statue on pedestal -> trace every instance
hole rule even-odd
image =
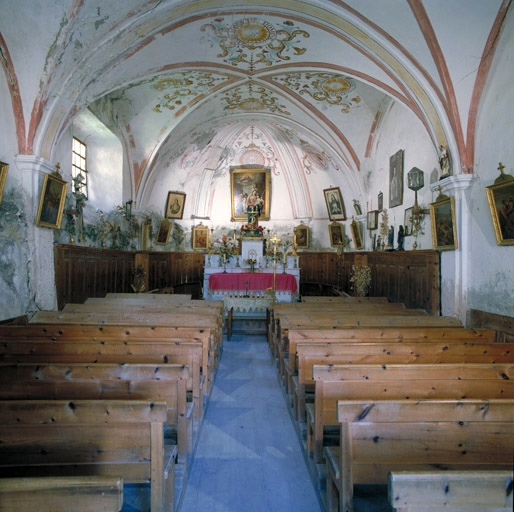
[[[262,238],[263,234],[263,229],[259,226],[258,221],[262,211],[264,202],[257,189],[256,185],[253,185],[252,189],[246,200],[246,210],[248,222],[242,226],[241,231],[243,236],[247,237]]]

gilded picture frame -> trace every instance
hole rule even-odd
[[[169,221],[164,219],[160,221],[155,242],[156,245],[167,245],[171,231],[172,225]]]
[[[395,154],[390,157],[389,193],[389,207],[392,208],[403,204],[403,187],[404,165],[404,150],[398,150]]]
[[[303,224],[300,224],[294,228],[294,232],[295,242],[298,249],[305,249],[309,248],[310,242],[310,231],[309,227]]]
[[[514,245],[514,179],[509,180],[501,183],[486,187],[486,191],[494,229],[496,240],[498,245]]]
[[[370,230],[376,230],[378,227],[378,210],[367,211],[367,229]]]
[[[323,191],[324,195],[329,218],[331,221],[346,220],[346,214],[345,207],[341,192],[339,187],[334,187],[332,188],[324,189]]]
[[[328,225],[329,235],[331,247],[339,247],[345,245],[345,238],[344,225],[340,223],[336,222],[332,222],[332,223]]]
[[[449,197],[430,204],[430,210],[432,233],[433,247],[437,250],[450,250],[458,248],[458,241],[455,216],[454,198]]]
[[[209,231],[208,227],[201,224],[193,227],[192,232],[192,248],[195,250],[207,250],[209,246]]]
[[[182,219],[183,217],[185,202],[186,198],[186,194],[182,192],[170,191],[168,193],[165,209],[165,213],[164,217],[167,219]]]
[[[354,220],[351,224],[350,228],[355,249],[359,250],[363,249],[363,240],[361,231],[361,227],[360,223]]]
[[[0,161],[0,203],[1,205],[4,190],[7,178],[8,164]]]
[[[258,168],[250,169],[242,167],[232,167],[230,171],[231,212],[231,221],[236,222],[248,222],[247,205],[248,199],[252,197],[257,199],[262,205],[259,220],[266,221],[270,220],[271,190],[271,173],[269,168]]]
[[[36,219],[36,225],[54,229],[60,229],[62,221],[68,183],[60,178],[58,174],[45,174],[43,180]]]

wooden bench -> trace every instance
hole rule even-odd
[[[465,400],[439,399],[422,400],[387,400],[357,401],[340,400],[337,405],[337,415],[341,428],[340,448],[331,451],[339,453],[339,457],[333,456],[340,479],[339,485],[330,478],[329,487],[329,510],[338,510],[334,506],[333,494],[338,491],[340,500],[339,512],[353,512],[353,487],[355,483],[386,483],[388,473],[403,470],[424,470],[442,466],[449,469],[464,470],[502,469],[512,471],[513,464],[514,400],[510,399]]]
[[[366,343],[384,343],[421,342],[460,343],[470,342],[493,343],[495,334],[492,330],[477,330],[465,329],[460,326],[456,328],[402,328],[350,329],[332,329],[290,330],[288,338],[289,343],[287,352],[283,354],[283,361],[280,366],[284,368],[286,390],[290,391],[291,377],[296,374],[298,369],[297,352],[297,345],[302,344],[351,343],[359,342]]]
[[[43,477],[29,478],[6,478],[0,479],[0,512],[32,512],[36,509],[40,512],[69,512],[71,507],[74,512],[119,512],[123,505],[123,479],[118,477]]]
[[[304,296],[301,301],[303,303],[365,303],[388,303],[389,301],[387,297],[365,297],[343,296]]]
[[[463,328],[462,324],[456,319],[448,317],[414,316],[392,315],[386,314],[382,315],[376,314],[371,315],[343,314],[335,315],[331,314],[327,315],[311,315],[302,320],[296,320],[297,323],[291,323],[289,317],[285,319],[285,329],[283,325],[277,352],[279,373],[282,379],[286,378],[287,357],[289,356],[290,348],[289,332],[293,330],[305,331],[310,330],[333,330],[364,329],[368,330],[375,329],[393,328],[397,329],[416,328],[425,330],[430,329],[452,328],[459,329]]]
[[[165,337],[167,330],[163,328],[133,327],[125,328],[117,326],[65,326],[61,328],[54,325],[31,325],[3,329],[0,325],[0,360],[7,362],[28,362],[93,363],[152,363],[156,364],[169,363],[188,365],[191,381],[188,385],[195,406],[194,411],[195,422],[201,422],[204,410],[204,395],[208,395],[210,389],[209,384],[214,379],[214,357],[209,355],[211,340],[210,334],[206,331],[189,329],[172,331],[169,337]]]
[[[388,491],[389,501],[394,510],[398,512],[436,512],[442,510],[453,512],[457,512],[489,510],[508,512],[513,511],[513,470],[505,471],[498,470],[466,471],[451,471],[435,470],[433,471],[396,471],[388,474]]]
[[[93,364],[71,363],[41,363],[31,364],[0,364],[0,400],[144,400],[165,401],[167,406],[167,418],[164,424],[168,437],[175,434],[179,458],[184,464],[192,457],[193,446],[192,413],[194,403],[187,403],[186,384],[189,377],[189,369],[183,365],[123,364],[115,364],[97,363]]]
[[[313,365],[371,364],[431,364],[454,363],[514,363],[514,344],[476,343],[463,341],[450,343],[446,341],[442,342],[435,340],[424,342],[410,342],[406,340],[399,342],[381,342],[327,343],[308,344],[300,343],[296,346],[298,374],[291,377],[294,412],[298,422],[305,422],[305,409],[306,397],[314,394],[314,382],[312,378]]]
[[[164,424],[167,418],[167,407],[165,402],[139,401],[81,401],[29,401],[0,401],[0,473],[1,477],[66,476],[109,476],[122,477],[124,484],[133,483],[150,484],[151,512],[165,512],[173,509],[174,487],[173,477],[177,446],[165,446],[164,441]]]
[[[315,382],[315,395],[314,404],[306,404],[307,434],[307,451],[315,464],[322,463],[324,433],[325,426],[337,425],[336,413],[338,400],[369,400],[404,399],[426,399],[435,397],[439,399],[481,398],[479,399],[514,398],[514,364],[448,364],[334,365],[313,367],[313,378]]]
[[[173,357],[174,352],[173,347],[184,342],[199,343],[202,347],[201,373],[203,378],[202,387],[203,391],[194,395],[199,401],[203,394],[209,395],[213,383],[216,366],[220,356],[220,347],[216,345],[214,337],[209,329],[181,327],[155,327],[144,325],[118,325],[114,326],[101,324],[73,325],[61,325],[53,324],[29,324],[25,326],[0,326],[0,341],[14,341],[18,340],[39,341],[94,342],[101,344],[112,342],[125,344],[134,341],[140,342],[168,344],[168,348],[160,353],[165,359],[142,360],[139,362],[171,362],[180,363],[181,361]],[[128,356],[132,353],[127,348],[119,347],[120,354]],[[200,383],[200,377],[196,378],[197,373],[194,369],[192,377],[196,383]],[[203,408],[198,404],[198,418],[203,414]],[[97,353],[102,354],[104,350],[99,345]],[[125,359],[105,362],[129,362]]]

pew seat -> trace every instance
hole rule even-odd
[[[513,508],[513,471],[490,470],[486,471],[451,471],[435,470],[433,471],[397,471],[389,473],[388,480],[388,490],[389,502],[396,512],[434,512],[442,510],[452,512],[479,511],[486,510],[496,512],[511,512]]]
[[[0,477],[76,476],[113,476],[123,478],[124,484],[134,483],[150,485],[151,512],[163,512],[173,510],[174,496],[174,468],[177,455],[176,446],[164,445],[164,424],[167,419],[167,406],[165,401],[54,400],[1,401],[0,408]]]
[[[36,508],[38,512],[69,512],[71,508],[75,512],[119,512],[123,505],[123,479],[119,477],[97,477],[93,476],[71,477],[47,477],[43,476],[28,478],[0,478],[0,512],[33,512]],[[70,508],[70,503],[74,504]]]

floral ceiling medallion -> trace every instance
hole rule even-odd
[[[207,32],[212,46],[217,44],[222,51],[217,56],[233,66],[247,64],[250,71],[254,71],[258,65],[269,66],[282,60],[291,60],[290,56],[285,54],[292,52],[296,55],[302,55],[307,49],[300,46],[301,37],[306,38],[310,36],[308,32],[297,27],[290,21],[285,21],[276,27],[267,21],[256,18],[242,18],[229,25],[223,22],[224,18],[216,18],[213,22],[202,26],[200,31]]]
[[[180,108],[191,99],[199,95],[207,92],[219,83],[227,80],[225,76],[215,75],[209,72],[202,72],[188,71],[186,72],[178,72],[168,75],[164,78],[160,78],[152,84],[153,88],[159,91],[166,91],[166,92],[152,110],[158,113],[162,113],[164,108],[172,111]]]
[[[278,98],[272,95],[269,90],[261,86],[254,88],[251,82],[248,85],[248,91],[244,92],[242,87],[236,88],[221,99],[227,103],[223,110],[242,110],[246,112],[268,111],[274,113],[278,113],[290,115],[285,106],[277,104]]]
[[[348,113],[353,106],[362,100],[359,96],[351,94],[356,87],[355,82],[352,78],[337,74],[324,72],[316,73],[291,73],[281,77],[275,77],[274,80],[282,83],[289,88],[295,91],[301,95],[308,95],[312,98],[317,101],[326,103],[331,106],[341,106],[341,113]]]

